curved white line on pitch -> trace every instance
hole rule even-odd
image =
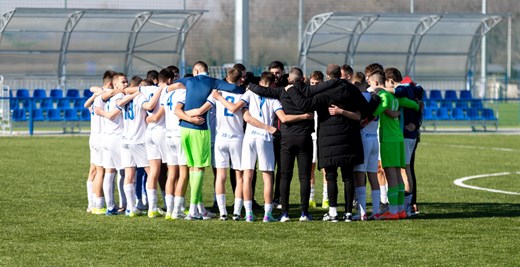
[[[509,175],[514,174],[520,174],[520,172],[501,172],[503,173],[485,174],[463,177],[455,180],[454,183],[456,185],[465,188],[480,190],[497,193],[507,194],[514,195],[520,195],[520,193],[493,189],[485,188],[474,186],[464,184],[465,181],[472,179],[501,176]]]
[[[515,152],[520,150],[510,148],[490,147],[475,146],[465,145],[445,144],[434,144],[437,145],[441,145],[449,147],[460,148],[472,149],[487,150],[503,151],[508,152]],[[431,145],[431,143],[423,142],[419,143],[422,144],[427,145]]]

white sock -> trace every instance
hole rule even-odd
[[[271,212],[272,212],[273,206],[272,204],[265,204],[264,207],[265,213],[266,215]]]
[[[174,198],[173,207],[173,212],[171,213],[176,214],[178,214],[180,212],[182,203],[181,200],[182,202],[181,198],[183,197],[179,197],[175,196]]]
[[[226,204],[226,195],[224,194],[218,194],[220,195],[216,195],[216,199],[218,206],[220,215],[227,215]]]
[[[414,194],[407,194],[409,195],[405,195],[405,210],[406,212],[410,212],[411,210],[411,208],[410,208],[413,195]]]
[[[125,208],[127,205],[127,200],[126,195],[124,189],[124,179],[125,181],[124,168],[123,170],[119,170],[118,183],[119,200],[120,208]]]
[[[135,198],[136,200],[135,193],[135,184],[128,184],[124,185],[124,191],[126,196],[127,202],[127,209],[131,212],[135,212],[136,210],[136,203]]]
[[[93,186],[93,182],[91,181],[87,181],[86,183],[87,189],[88,207],[89,208],[93,208],[94,206]]]
[[[149,211],[157,211],[157,197],[156,193],[157,189],[147,189],[148,208]]]
[[[384,204],[387,204],[388,202],[388,185],[380,185],[380,202]]]
[[[235,198],[234,206],[234,210],[233,214],[236,215],[240,215],[241,213],[242,208],[243,204],[243,199],[239,198]]]
[[[203,215],[207,213],[207,209],[206,211],[205,207],[203,203],[199,203],[197,204],[197,208],[199,212],[199,213]]]
[[[366,187],[364,186],[360,186],[362,187],[356,187],[355,189],[356,199],[358,203],[358,206],[359,214],[362,216],[366,215]]]
[[[376,214],[379,213],[380,205],[380,190],[373,190],[371,191],[372,203],[372,214]]]
[[[329,207],[329,215],[332,216],[337,216],[337,207]]]
[[[186,210],[185,203],[185,198],[183,197],[181,197],[180,208],[180,210],[184,212]]]
[[[326,181],[323,186],[323,200],[328,200],[328,191]]]
[[[95,200],[95,208],[102,209],[105,201],[104,202],[104,197],[96,197]]]
[[[314,200],[315,196],[315,186],[313,185],[311,185],[310,196],[309,200],[310,198],[310,200]]]
[[[115,174],[117,173],[110,173],[106,172],[104,176],[103,187],[103,191],[106,203],[107,210],[111,210],[111,209],[115,208],[114,193],[114,182]]]
[[[189,215],[194,216],[196,216],[198,213],[197,208],[197,204],[194,204],[190,203],[189,214]]]
[[[167,209],[166,213],[168,214],[172,214],[174,207],[174,196],[172,195],[167,194],[165,197],[166,209]]]
[[[250,200],[246,200],[248,201],[244,201],[244,205],[246,213],[246,215],[253,212],[252,207],[252,201]]]

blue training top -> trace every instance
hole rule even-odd
[[[212,90],[216,89],[233,93],[238,94],[244,94],[244,89],[238,86],[229,83],[223,80],[217,79],[210,77],[205,74],[200,74],[194,77],[184,78],[180,79],[176,81],[182,83],[186,88],[186,95],[185,104],[183,110],[189,110],[201,107],[206,101]],[[200,125],[195,125],[186,121],[181,121],[180,126],[182,127],[200,130],[207,130],[208,128],[207,119],[204,124]],[[206,113],[202,115],[202,116],[206,116]]]

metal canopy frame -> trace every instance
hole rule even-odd
[[[423,77],[434,76],[424,72],[433,68],[420,68],[416,63],[418,58],[445,58],[451,60],[455,57],[465,58],[466,62],[458,63],[462,66],[456,74],[451,70],[450,75],[458,77],[466,77],[469,71],[476,72],[476,57],[480,47],[482,37],[502,21],[511,15],[505,14],[417,14],[357,13],[329,12],[314,16],[308,23],[303,34],[302,41],[300,45],[299,58],[300,67],[307,73],[313,70],[323,70],[328,63],[347,64],[360,68],[364,68],[363,61],[359,62],[356,56],[363,56],[366,62],[368,57],[372,57],[369,63],[385,61],[385,65],[398,67],[406,75]],[[447,48],[442,45],[447,40],[456,40],[454,44]],[[423,44],[425,37],[436,45],[429,44],[426,49]],[[446,66],[437,66],[440,70],[439,77],[445,76],[441,69]],[[459,38],[463,41],[458,43],[455,38]],[[345,59],[341,62],[336,61],[340,58]]]
[[[67,79],[71,77],[98,76],[109,67],[129,74],[135,71],[142,72],[145,67],[161,67],[172,64],[179,64],[180,56],[186,41],[186,36],[206,10],[133,10],[111,9],[68,9],[46,8],[17,8],[0,15],[0,61],[5,67],[0,67],[0,73],[7,77],[24,76],[54,76],[59,79],[62,89],[66,88]],[[27,69],[16,69],[12,63],[19,63]],[[95,71],[88,71],[89,64],[95,66]],[[42,62],[40,69],[30,68]],[[61,42],[55,42],[56,38],[60,38]],[[75,62],[69,61],[73,55]],[[139,64],[133,61],[138,58]],[[11,68],[5,66],[11,64]]]

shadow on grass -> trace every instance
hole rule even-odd
[[[501,217],[508,218],[520,217],[520,204],[514,203],[440,203],[433,202],[429,203],[420,203],[419,206],[421,213],[416,219],[449,219],[472,218],[480,218]]]

